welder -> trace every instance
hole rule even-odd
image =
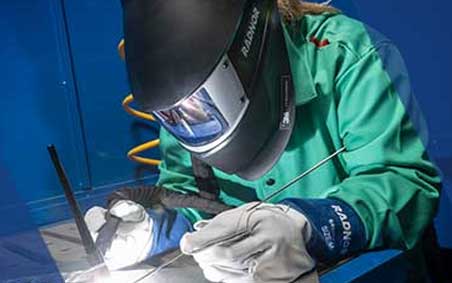
[[[440,178],[426,151],[422,120],[412,108],[412,101],[408,75],[399,51],[388,39],[356,20],[349,18],[329,5],[287,0],[123,0],[126,63],[134,98],[142,110],[153,115],[161,125],[160,136],[161,163],[158,186],[178,192],[203,194],[193,167],[194,162],[200,162],[212,170],[215,183],[209,193],[218,195],[216,199],[234,208],[214,216],[189,207],[157,212],[129,200],[120,200],[109,210],[97,207],[88,212],[86,218],[93,235],[113,216],[121,219],[116,236],[106,257],[112,268],[124,267],[176,247],[195,258],[208,280],[215,282],[291,282],[299,278],[304,282],[318,282],[316,268],[319,263],[335,262],[367,250],[387,248],[408,249],[414,248],[434,216],[439,194]],[[256,201],[264,199],[301,172],[343,146],[344,152],[279,195],[256,207]]]

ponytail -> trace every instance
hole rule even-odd
[[[305,15],[309,14],[313,14],[315,15],[325,13],[325,12],[330,13],[339,13],[339,10],[333,7],[328,4],[320,4],[302,1],[303,0],[277,0],[278,7],[281,14],[286,21],[290,22],[301,18]]]

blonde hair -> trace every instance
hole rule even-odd
[[[278,7],[281,14],[286,21],[290,22],[301,18],[307,14],[321,14],[326,12],[333,13],[339,13],[339,10],[329,5],[330,1],[324,4],[320,4],[302,1],[303,0],[277,0]]]

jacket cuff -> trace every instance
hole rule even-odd
[[[312,228],[312,234],[306,246],[308,253],[319,262],[326,263],[340,260],[365,249],[367,241],[365,229],[363,224],[357,213],[347,204],[341,200],[328,198],[326,199],[284,199],[281,204],[287,205],[301,213],[307,218]]]
[[[150,217],[153,221],[152,233],[153,237],[151,250],[149,251],[148,258],[157,255],[179,248],[179,244],[182,237],[186,232],[193,232],[193,227],[189,220],[182,214],[172,209],[166,209],[162,211],[149,210],[147,211]]]

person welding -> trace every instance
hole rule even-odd
[[[93,236],[112,217],[121,220],[106,259],[111,268],[125,267],[174,248],[194,257],[207,279],[213,282],[292,282],[300,278],[304,282],[318,282],[316,268],[319,263],[335,262],[367,250],[388,248],[411,249],[416,245],[435,214],[439,194],[440,180],[437,170],[428,157],[418,121],[406,107],[411,92],[405,67],[398,50],[391,42],[360,22],[346,16],[331,6],[291,0],[123,0],[126,63],[134,99],[144,112],[152,114],[161,125],[160,136],[161,163],[158,186],[177,192],[202,194],[192,162],[200,162],[214,173],[210,193],[223,203],[234,208],[213,216],[189,207],[161,212],[149,210],[131,200],[119,200],[109,210],[94,206],[85,216]],[[258,206],[256,201],[263,200],[303,171],[340,148],[346,150],[283,192]]]

